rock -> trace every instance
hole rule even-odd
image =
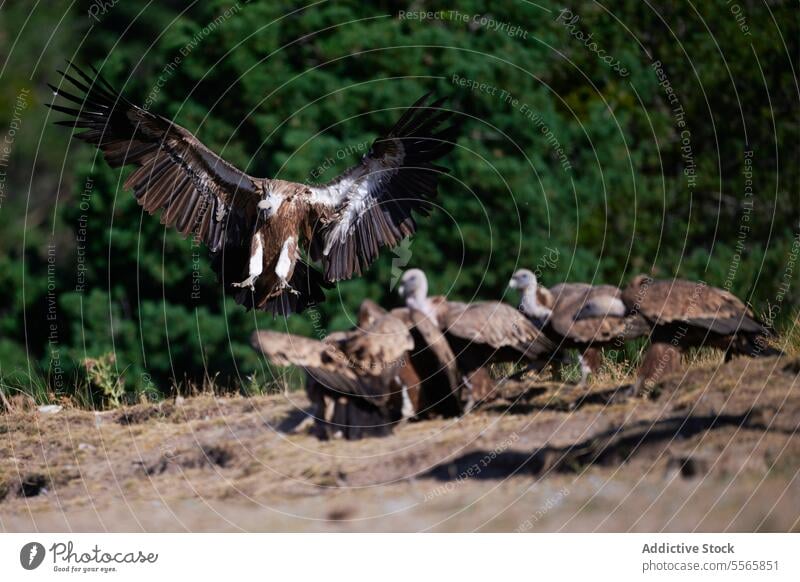
[[[43,414],[53,414],[57,413],[61,411],[63,407],[60,405],[43,405],[38,407],[38,411]]]

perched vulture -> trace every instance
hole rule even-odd
[[[317,434],[322,438],[339,435],[352,439],[389,434],[396,423],[403,419],[440,415],[452,416],[462,412],[462,404],[453,393],[461,381],[453,364],[455,357],[438,329],[429,320],[404,307],[387,312],[369,299],[361,305],[356,328],[350,331],[334,332],[321,341],[269,331],[256,332],[253,336],[253,346],[277,366],[297,365],[307,372],[306,391],[313,405]]]
[[[727,291],[698,282],[678,279],[670,280],[656,280],[644,275],[638,275],[618,297],[595,298],[585,303],[577,317],[577,323],[595,318],[600,314],[624,326],[647,327],[651,342],[640,368],[636,386],[637,393],[644,386],[650,386],[665,374],[676,371],[680,367],[681,353],[690,347],[714,347],[724,351],[726,361],[739,354],[754,357],[780,355],[780,351],[769,346],[767,340],[772,334],[742,301]]]
[[[465,402],[464,409],[468,409],[476,402],[493,396],[495,384],[486,370],[486,366],[492,363],[526,363],[539,368],[546,365],[548,357],[554,347],[525,316],[509,306],[499,302],[483,302],[468,304],[447,301],[443,296],[428,297],[428,283],[424,272],[418,269],[410,269],[403,274],[398,290],[408,308],[435,324],[442,332],[454,355],[464,394],[460,399]]]
[[[376,139],[360,163],[323,186],[250,176],[214,154],[187,130],[165,118],[132,104],[92,68],[93,78],[72,64],[70,72],[59,71],[78,93],[49,85],[55,93],[78,107],[49,104],[52,109],[72,117],[57,124],[85,130],[74,136],[98,147],[112,167],[131,165],[138,167],[125,181],[125,188],[132,190],[138,203],[150,214],[161,211],[161,223],[175,228],[185,236],[191,234],[208,246],[215,270],[227,292],[233,293],[238,304],[288,316],[324,299],[323,289],[337,281],[359,275],[373,262],[382,246],[393,247],[417,230],[413,212],[425,216],[431,211],[440,176],[449,171],[433,163],[453,149],[457,131],[456,125],[446,125],[452,112],[441,109],[443,98],[428,104],[427,94],[408,109],[385,135]],[[301,250],[313,261],[321,261],[323,274],[310,267]]]
[[[590,373],[596,373],[602,363],[601,349],[605,347],[620,346],[626,341],[646,334],[650,328],[637,320],[612,317],[598,309],[595,314],[576,320],[577,316],[588,302],[596,301],[600,305],[620,297],[621,293],[618,288],[608,285],[595,286],[583,283],[563,283],[548,289],[539,286],[534,272],[522,268],[513,274],[508,286],[521,291],[520,310],[531,319],[560,350],[575,349],[580,353],[579,360],[581,371],[579,386],[584,386]]]

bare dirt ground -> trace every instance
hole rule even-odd
[[[352,442],[337,440],[321,442],[303,431],[293,432],[309,402],[302,393],[252,398],[207,396],[99,413],[66,409],[54,414],[16,412],[0,416],[0,529],[7,531],[365,531],[800,531],[800,359],[775,358],[696,367],[659,385],[652,399],[632,398],[613,385],[594,385],[588,394],[560,384],[531,380],[503,385],[503,397],[461,418],[406,423],[390,437]]]

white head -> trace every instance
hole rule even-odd
[[[427,298],[428,288],[427,278],[424,272],[419,269],[410,269],[403,273],[398,286],[398,293],[404,300],[407,305],[410,300],[418,302],[422,302]]]
[[[518,289],[523,292],[529,289],[535,290],[538,284],[536,276],[533,272],[527,269],[518,269],[512,276],[509,282],[508,286],[513,289]]]
[[[283,199],[279,194],[275,192],[271,184],[266,183],[264,195],[257,205],[261,218],[265,220],[270,218],[276,214],[283,200]]]

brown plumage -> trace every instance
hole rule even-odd
[[[79,108],[49,105],[72,119],[56,123],[84,130],[74,136],[98,147],[111,167],[134,165],[138,168],[126,179],[125,188],[132,190],[139,204],[150,214],[161,211],[161,222],[185,235],[191,234],[210,248],[213,266],[225,288],[244,306],[286,315],[324,300],[324,291],[332,282],[360,275],[374,260],[383,246],[393,247],[417,230],[413,213],[428,215],[437,192],[439,177],[448,171],[433,163],[452,149],[457,131],[455,124],[442,128],[453,114],[441,108],[443,99],[427,104],[428,94],[416,102],[383,137],[376,139],[360,163],[323,186],[253,177],[239,170],[206,148],[193,134],[169,120],[134,105],[112,87],[93,67],[93,78],[73,65],[70,73],[61,72],[65,80],[79,92],[75,95],[61,87],[50,86],[54,92]],[[304,253],[322,263],[323,273],[316,272],[303,258]]]
[[[457,415],[464,409],[455,392],[462,380],[455,366],[456,359],[441,331],[426,318],[407,308],[399,308],[388,312],[368,299],[361,306],[356,327],[348,331],[332,333],[321,341],[268,331],[256,332],[253,336],[253,346],[277,366],[297,365],[307,372],[306,391],[314,406],[314,415],[318,435],[323,438],[338,434],[350,439],[389,434],[393,426],[403,418]],[[474,381],[483,382],[484,376],[477,371]]]
[[[408,385],[418,386],[421,380],[409,362],[408,353],[415,345],[405,323],[390,315],[384,315],[363,327],[341,335],[335,340],[324,341],[268,331],[254,332],[252,340],[254,347],[266,356],[271,363],[278,366],[296,365],[304,369],[307,374],[306,390],[314,407],[314,416],[318,436],[325,438],[338,434],[350,439],[389,434],[394,424],[408,414]]]
[[[494,384],[484,368],[492,363],[523,363],[540,367],[545,364],[554,347],[525,316],[509,306],[498,302],[485,302],[470,304],[448,301],[442,297],[427,297],[428,283],[424,272],[418,269],[412,269],[403,274],[398,291],[409,309],[433,323],[442,333],[455,357],[451,370],[457,370],[460,377],[460,387],[454,390],[463,409],[467,410],[478,401],[493,396]],[[473,376],[480,386],[473,384]]]
[[[579,320],[595,317],[601,312],[623,325],[646,325],[649,331],[651,343],[641,365],[637,381],[637,390],[650,386],[666,374],[678,370],[682,354],[689,347],[714,347],[725,351],[727,360],[736,355],[747,355],[753,357],[776,355],[780,352],[769,346],[768,341],[771,332],[740,299],[729,292],[703,283],[679,279],[669,280],[656,280],[640,274],[632,280],[619,297],[612,300],[586,302],[578,316]]]
[[[592,302],[599,306],[621,297],[621,290],[611,285],[594,285],[583,283],[561,283],[549,289],[540,286],[534,274],[530,270],[522,269],[514,273],[508,286],[520,290],[522,294],[519,308],[535,323],[556,346],[558,351],[574,349],[580,353],[581,378],[579,384],[584,386],[590,373],[596,373],[602,363],[602,348],[620,347],[624,342],[644,335],[650,328],[640,322],[623,318],[612,317],[598,309],[595,313],[576,320],[586,304]]]

